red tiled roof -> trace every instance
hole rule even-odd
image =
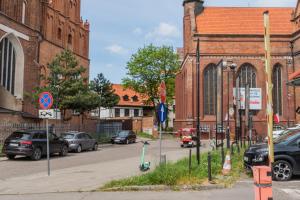
[[[263,14],[267,9],[270,14],[270,28],[271,34],[275,35],[286,34],[291,34],[294,30],[293,23],[292,25],[291,19],[293,8],[268,8],[234,7],[205,7],[203,13],[200,14],[196,19],[198,33],[203,34],[248,34],[260,34],[258,35],[264,34],[263,21]]]
[[[143,101],[147,99],[143,97],[138,93],[130,89],[124,89],[122,85],[118,84],[113,84],[113,89],[115,90],[115,94],[117,94],[120,98],[120,100],[118,104],[120,106],[146,106]],[[138,101],[133,101],[132,97],[133,97],[136,96],[138,97]],[[123,97],[127,95],[128,97],[128,101],[125,101]]]
[[[300,77],[300,70],[296,71],[293,73],[289,75],[289,81],[293,81],[291,80],[296,79]]]

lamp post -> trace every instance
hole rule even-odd
[[[230,77],[230,71],[232,72],[233,84],[235,81],[235,77],[234,72],[235,74],[235,70],[237,67],[238,66],[234,63],[232,63],[228,65],[230,69],[229,71],[228,69],[227,86],[227,93],[228,91],[227,98],[228,96],[227,103],[227,110],[228,114],[227,119],[227,133],[226,131],[227,146],[228,150],[230,147],[230,114],[229,116],[230,110],[230,102],[229,104],[230,99],[229,97],[230,89],[229,85],[230,79],[229,81]],[[233,87],[234,89],[234,86]],[[233,106],[233,103],[232,104]]]
[[[200,41],[198,37],[197,41],[196,58],[196,73],[197,79],[196,77],[197,87],[197,121],[197,152],[196,150],[197,162],[199,166],[200,164],[200,143],[201,139],[200,128]]]

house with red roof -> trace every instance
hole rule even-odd
[[[132,118],[145,117],[149,117],[153,116],[153,111],[154,107],[150,105],[146,104],[147,97],[144,97],[140,94],[129,88],[125,89],[121,84],[113,84],[113,89],[115,90],[115,94],[119,96],[119,102],[115,107],[107,109],[108,108],[101,108],[100,114],[100,118],[103,119],[125,119]],[[95,110],[90,114],[94,117],[99,117],[99,110]]]
[[[295,111],[300,105],[300,89],[287,85],[289,79],[300,78],[300,13],[299,0],[296,7],[287,8],[283,7],[276,8],[272,7],[231,7],[206,7],[203,0],[183,0],[184,13],[183,20],[183,38],[184,44],[181,53],[182,63],[180,72],[176,75],[176,110],[175,129],[190,127],[195,129],[197,114],[196,107],[197,103],[196,86],[196,52],[198,38],[200,43],[200,126],[209,127],[212,132],[216,122],[217,108],[217,64],[222,60],[232,61],[237,66],[234,72],[228,68],[223,70],[223,113],[221,117],[226,125],[230,127],[230,132],[234,133],[235,122],[234,115],[230,115],[230,111],[233,107],[233,96],[234,86],[233,82],[239,80],[239,88],[244,88],[248,85],[259,93],[257,101],[261,105],[249,110],[253,120],[253,129],[259,135],[266,135],[267,131],[266,110],[266,82],[264,58],[265,54],[264,45],[264,28],[263,13],[269,10],[270,20],[271,44],[271,56],[273,91],[273,112],[278,115],[282,124],[291,125],[300,121],[300,117]],[[245,125],[245,111],[241,110],[242,118],[243,136]]]

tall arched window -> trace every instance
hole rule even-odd
[[[256,88],[256,71],[253,65],[249,63],[246,63],[242,65],[239,71],[238,76],[240,79],[240,86],[241,88],[245,88],[247,83],[250,84],[250,88]]]
[[[217,68],[215,64],[210,64],[205,68],[204,73],[204,114],[207,115],[215,115],[216,113],[216,104],[217,86]]]
[[[4,38],[0,43],[0,58],[1,56],[0,63],[0,84],[8,91],[12,94],[14,95],[15,91],[15,80],[16,60],[16,53],[12,43],[10,42],[8,38]]]
[[[282,67],[279,63],[274,66],[272,74],[273,92],[273,106],[274,114],[277,114],[282,115],[282,70],[281,72]]]

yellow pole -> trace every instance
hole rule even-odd
[[[264,12],[264,27],[265,53],[265,71],[267,79],[266,84],[266,88],[267,106],[266,110],[267,114],[268,130],[268,139],[269,159],[270,165],[271,167],[273,162],[274,164],[274,154],[273,133],[273,106],[272,93],[273,87],[271,73],[271,49],[270,36],[269,11],[265,11],[267,12]]]

